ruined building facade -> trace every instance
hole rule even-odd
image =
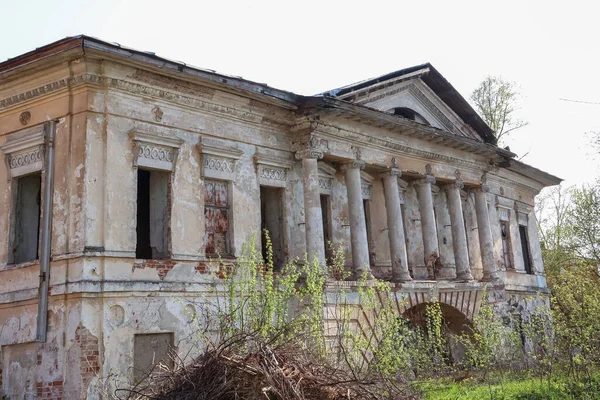
[[[493,134],[456,90],[428,63],[312,97],[301,96],[238,78],[222,75],[83,36],[62,40],[0,64],[0,150],[7,163],[0,163],[0,389],[12,398],[96,398],[102,378],[131,379],[152,360],[148,357],[173,343],[183,354],[194,344],[187,339],[195,326],[189,322],[196,302],[206,292],[211,272],[208,260],[218,254],[224,262],[234,263],[244,245],[263,227],[271,231],[276,267],[307,253],[325,265],[331,254],[329,243],[344,248],[347,266],[357,275],[365,271],[390,281],[390,288],[405,300],[399,314],[435,298],[466,318],[472,318],[481,300],[517,304],[533,294],[545,294],[546,285],[533,206],[536,193],[561,180],[516,160],[514,154],[495,145]],[[482,300],[483,286],[488,285],[493,296]]]

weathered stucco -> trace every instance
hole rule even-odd
[[[363,99],[357,103],[385,111],[398,107],[412,108],[437,129],[395,117],[398,127],[339,112],[305,109],[288,94],[269,95],[266,86],[260,94],[247,82],[223,77],[219,80],[156,67],[149,60],[135,64],[117,54],[96,50],[85,53],[70,50],[25,66],[0,72],[0,149],[10,158],[7,142],[27,135],[27,129],[56,119],[51,249],[48,338],[45,342],[36,342],[40,261],[9,264],[9,245],[15,180],[7,163],[0,163],[0,298],[0,390],[13,398],[100,398],[107,378],[113,386],[133,381],[135,334],[171,333],[178,353],[197,351],[192,332],[198,327],[192,322],[197,303],[206,301],[213,271],[205,247],[205,180],[225,181],[228,195],[228,230],[230,254],[222,254],[225,263],[233,262],[253,236],[261,249],[261,186],[281,189],[281,254],[285,262],[313,253],[323,262],[329,253],[324,240],[343,248],[348,269],[367,270],[384,279],[394,278],[389,288],[410,307],[436,298],[472,318],[482,299],[483,282],[482,247],[486,248],[499,279],[490,283],[497,304],[547,291],[533,207],[534,197],[549,182],[537,172],[521,172],[497,166],[497,148],[488,144],[418,77],[399,83],[396,92],[373,91],[374,102]],[[166,258],[158,260],[136,259],[137,168],[158,170],[168,175],[168,193],[156,193],[167,207]],[[457,278],[452,223],[463,223],[467,248],[462,263],[475,279]],[[505,270],[499,219],[509,218],[513,269]],[[518,226],[526,226],[533,274],[525,273]],[[455,194],[463,207],[451,217],[445,185],[465,184]],[[474,193],[485,185],[490,189],[479,199],[486,202],[489,216],[481,220]],[[174,159],[144,158],[139,141]],[[393,170],[402,171],[394,176],[394,193],[385,193],[383,180]],[[480,223],[490,230],[490,242],[481,247]],[[321,195],[328,196],[328,220],[323,224]],[[354,282],[329,283],[353,289]],[[463,141],[455,142],[443,135],[453,135]],[[393,198],[395,212],[386,212]],[[45,169],[41,167],[42,185],[46,182]],[[390,235],[398,239],[391,246]],[[381,113],[381,121],[391,116]]]

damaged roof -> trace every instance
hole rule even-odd
[[[487,143],[496,144],[496,138],[493,131],[464,98],[430,63],[425,63],[419,65],[399,70],[349,85],[318,94],[321,96],[344,97],[352,93],[366,89],[378,84],[404,77],[414,76],[414,74],[419,73],[419,78],[466,123],[470,125],[482,138]]]
[[[154,53],[137,50],[84,35],[79,35],[62,39],[0,63],[0,80],[13,76],[20,71],[34,66],[44,59],[60,55],[73,57],[73,54],[85,55],[87,50],[102,52],[129,60],[133,63],[141,64],[164,70],[166,72],[186,74],[191,77],[198,78],[222,87],[232,88],[260,95],[291,109],[312,109],[330,110],[357,115],[381,126],[381,122],[389,126],[412,124],[407,119],[344,100],[351,94],[384,82],[417,76],[466,123],[470,125],[483,139],[485,143],[479,143],[475,140],[450,134],[436,128],[421,125],[421,129],[432,135],[443,137],[443,141],[460,142],[459,145],[496,155],[507,161],[513,171],[529,175],[533,175],[546,184],[559,184],[562,179],[514,160],[516,154],[496,146],[496,140],[493,132],[456,89],[429,63],[419,65],[403,69],[374,78],[311,96],[304,96],[245,79],[194,66],[160,57]]]

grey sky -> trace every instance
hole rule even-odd
[[[390,1],[371,0],[367,2],[312,0],[297,2],[259,0],[247,1],[185,1],[124,0],[82,1],[0,0],[2,14],[0,60],[4,60],[61,38],[82,33],[198,66],[242,77],[301,94],[312,94],[424,62],[429,61],[466,97],[487,74],[500,75],[518,84],[524,97],[519,115],[530,122],[528,126],[515,132],[508,140],[511,149],[519,154],[529,153],[523,161],[566,179],[568,184],[591,182],[600,172],[588,146],[587,131],[600,131],[600,105],[565,102],[561,98],[600,103],[600,91],[597,18],[600,7],[593,1]]]

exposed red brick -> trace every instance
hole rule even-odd
[[[166,276],[176,264],[176,262],[172,260],[144,260],[140,263],[134,263],[132,267],[132,272],[136,270],[134,269],[152,268],[157,270],[161,281],[165,279]]]
[[[45,382],[36,382],[36,386],[37,396],[38,399],[52,400],[56,400],[63,399],[63,383],[62,379],[53,381]]]
[[[82,379],[82,394],[86,392],[90,381],[95,375],[100,372],[100,368],[101,362],[99,361],[100,355],[98,342],[98,338],[91,334],[88,329],[79,324],[75,334],[75,342],[79,344],[80,348],[80,372]]]

